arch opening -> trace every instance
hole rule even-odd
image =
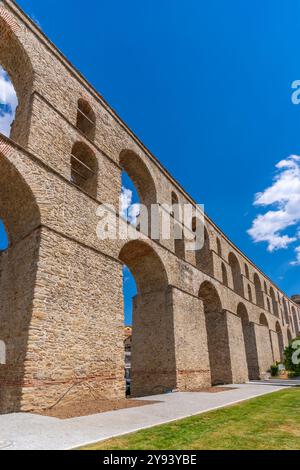
[[[122,169],[122,196],[128,189],[132,195],[136,196],[136,201],[130,201],[133,213],[131,218],[130,213],[127,219],[131,224],[137,226],[137,228],[142,230],[145,235],[150,236],[151,234],[151,205],[157,203],[157,192],[154,180],[148,168],[141,158],[135,152],[128,150],[123,150],[120,154],[119,162]],[[147,216],[146,227],[143,225],[137,225],[137,219],[140,214],[140,205],[144,205],[147,210]],[[159,238],[158,234],[153,233],[153,238]]]
[[[4,117],[4,126],[2,129],[3,133],[21,145],[26,148],[28,142],[30,121],[31,109],[31,102],[30,102],[33,86],[33,71],[31,63],[27,53],[14,33],[6,21],[0,16],[0,41],[1,45],[0,52],[0,65],[2,68],[0,75],[2,83],[2,95],[4,90],[10,91],[10,96],[11,102],[7,104],[11,108],[2,108],[2,112],[0,112],[3,118],[3,111],[10,111],[9,116]],[[12,87],[15,91],[15,97],[13,94]],[[10,98],[7,95],[5,99]],[[15,107],[15,114],[13,109]]]
[[[97,158],[94,153],[85,143],[81,142],[76,142],[73,146],[71,153],[71,182],[78,187],[93,197],[97,197],[98,166]]]
[[[119,258],[132,274],[137,285],[137,293],[132,302],[132,340],[131,363],[131,396],[142,396],[163,393],[176,387],[175,345],[172,308],[169,298],[168,278],[163,263],[157,253],[145,241],[133,240],[126,243],[120,253]]]
[[[299,328],[299,324],[296,311],[293,305],[292,307],[292,315],[294,326],[295,335],[297,336],[298,335],[300,330]]]
[[[237,310],[237,314],[241,320],[245,351],[248,373],[249,380],[258,380],[260,377],[256,338],[254,324],[249,322],[249,317],[247,309],[243,303],[239,303]]]
[[[185,259],[185,243],[183,227],[181,222],[182,218],[180,214],[179,201],[178,197],[174,191],[171,195],[172,204],[173,226],[174,245],[174,249],[175,253],[178,258]]]
[[[279,316],[278,305],[276,299],[275,292],[272,286],[270,288],[270,295],[272,303],[273,313],[274,315],[278,317]]]
[[[233,282],[233,287],[235,292],[241,296],[244,297],[244,289],[240,265],[238,260],[235,254],[231,252],[229,255],[228,260],[231,269]]]
[[[264,309],[265,308],[264,303],[264,296],[262,290],[261,282],[259,277],[257,273],[255,273],[254,276],[254,282],[256,298],[256,305]]]
[[[222,251],[221,242],[219,238],[217,236],[217,252],[220,257],[222,257]]]
[[[260,325],[265,326],[268,328],[269,328],[269,325],[266,317],[265,314],[261,313],[259,321]]]
[[[284,341],[281,327],[280,326],[279,322],[276,322],[276,329],[278,344],[279,355],[279,359],[282,361],[283,360],[284,352]]]
[[[228,329],[226,316],[222,309],[221,301],[217,291],[213,285],[210,282],[206,281],[200,286],[199,293],[199,298],[202,299],[205,318],[210,369],[212,386],[213,385],[232,383],[232,370],[230,354]]]
[[[287,303],[285,298],[283,298],[283,304],[284,316],[285,322],[288,326],[289,322],[289,317]]]
[[[0,133],[10,138],[12,125],[15,119],[15,115],[18,104],[18,100],[16,92],[14,86],[10,77],[6,71],[0,66]]]
[[[250,284],[248,284],[248,299],[251,303],[253,299],[252,298],[252,292]]]
[[[0,153],[0,215],[2,231],[1,236],[2,241],[0,255],[0,312],[1,340],[6,344],[6,362],[0,368],[0,381],[1,385],[0,402],[0,413],[20,411],[22,397],[22,385],[24,378],[24,364],[27,354],[29,325],[31,321],[33,296],[36,282],[36,276],[40,242],[40,214],[35,198],[26,182],[5,156]],[[17,384],[10,387],[4,384]]]
[[[196,265],[198,269],[211,276],[215,275],[214,274],[213,263],[213,256],[212,251],[210,245],[210,241],[208,231],[206,227],[204,227],[204,241],[202,249],[196,250]]]
[[[92,108],[88,102],[81,98],[78,101],[76,127],[89,139],[93,141],[95,137],[96,121],[96,117],[94,112]]]
[[[222,270],[222,281],[225,286],[228,287],[228,278],[227,271],[226,267],[224,263],[223,262],[221,266]]]

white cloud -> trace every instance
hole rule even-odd
[[[140,205],[141,204],[137,203],[132,204],[133,194],[131,190],[124,187],[122,187],[122,190],[120,198],[121,204],[121,213],[124,218],[129,221],[132,225],[136,225],[137,223],[137,219],[140,213]]]
[[[268,246],[268,251],[272,252],[279,249],[285,249],[299,238],[300,234],[300,156],[292,155],[289,157],[279,162],[276,166],[277,172],[274,178],[272,185],[267,188],[255,196],[254,205],[263,207],[272,206],[274,208],[269,210],[264,214],[260,214],[253,221],[252,226],[248,232],[255,242],[267,242]],[[284,233],[287,229],[295,225],[295,234],[291,236]],[[300,256],[300,246],[299,248],[299,258]]]
[[[296,258],[296,260],[291,262],[290,264],[293,265],[299,265],[300,267],[300,246],[299,246],[295,248]]]
[[[15,113],[16,108],[18,104],[17,97],[13,85],[4,69],[0,65],[0,132],[8,137],[10,135],[11,125],[14,119]]]

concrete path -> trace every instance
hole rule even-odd
[[[272,383],[268,381],[233,386],[237,389],[216,393],[202,393],[192,392],[167,394],[144,398],[157,400],[161,402],[141,407],[119,410],[83,417],[61,420],[54,418],[22,413],[5,415],[0,415],[0,448],[16,450],[57,450],[74,448],[86,444],[103,440],[115,436],[129,433],[141,429],[202,413],[209,410],[226,406],[237,402],[283,389],[287,386],[300,385],[300,382],[284,383]]]

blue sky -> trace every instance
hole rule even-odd
[[[113,1],[89,0],[87,6],[76,0],[18,0],[19,5],[34,19],[39,22],[43,30],[95,87],[197,202],[205,204],[206,211],[230,238],[288,294],[300,293],[300,265],[290,263],[297,259],[296,249],[300,244],[296,234],[300,217],[290,203],[288,189],[290,184],[296,186],[299,179],[297,160],[285,160],[291,155],[300,155],[300,107],[291,103],[291,83],[300,78],[299,41],[300,6],[299,0],[253,0],[249,3],[238,0],[183,1],[175,0]],[[283,249],[267,250],[272,245],[273,225],[272,215],[261,220],[255,232],[256,239],[268,238],[268,242],[254,243],[248,232],[256,216],[270,212],[277,218],[282,215],[289,227],[282,228],[285,222],[281,221],[279,237],[288,236],[287,247]],[[276,173],[281,187],[285,184],[285,195],[276,200],[275,188],[266,192],[258,202],[271,205],[253,205],[255,194],[272,186]],[[297,201],[298,189],[294,187],[293,202]],[[276,169],[275,165],[283,160],[288,163]],[[285,216],[290,209],[295,212],[289,218]]]

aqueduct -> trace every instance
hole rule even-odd
[[[134,395],[147,395],[172,390],[195,390],[212,384],[239,382],[261,378],[273,362],[281,358],[284,345],[300,331],[299,305],[288,298],[235,246],[209,218],[205,218],[205,242],[203,248],[195,252],[186,251],[184,240],[147,239],[127,240],[98,240],[96,211],[100,203],[118,204],[121,191],[121,174],[124,169],[132,179],[144,204],[195,203],[159,162],[144,146],[101,97],[12,0],[1,0],[0,5],[0,63],[10,75],[17,93],[19,104],[10,139],[0,135],[0,219],[4,221],[10,242],[8,249],[0,254],[0,341],[6,351],[6,364],[0,363],[0,413],[45,408],[62,399],[84,398],[94,391],[99,399],[124,397],[124,377],[122,266],[126,264],[136,279],[138,291],[134,301],[132,367]]]

